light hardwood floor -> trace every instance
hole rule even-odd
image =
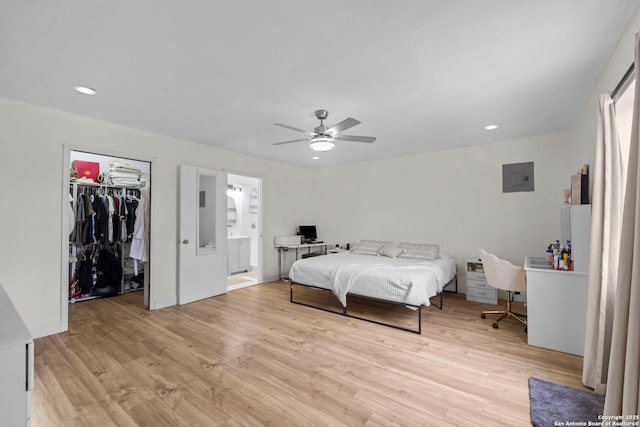
[[[445,294],[444,311],[429,306],[423,313],[423,335],[418,335],[289,303],[289,285],[282,281],[240,289],[215,298],[151,312],[143,308],[141,293],[73,304],[69,308],[69,332],[35,340],[36,387],[33,393],[32,426],[377,426],[530,426],[527,378],[531,376],[581,389],[581,357],[528,346],[523,329],[510,321],[494,331],[491,319],[480,320],[479,311],[496,307],[467,302],[463,295]],[[368,313],[409,322],[402,313],[409,310],[400,306],[384,312],[374,308]],[[301,295],[320,302],[329,300],[327,295]]]

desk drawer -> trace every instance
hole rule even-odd
[[[492,304],[497,304],[497,289],[493,288],[481,288],[467,287],[467,300]]]
[[[487,284],[487,282],[483,280],[468,279],[467,282],[467,287],[481,288],[485,289],[490,289],[494,290],[496,289]]]
[[[481,280],[483,281],[487,279],[485,279],[485,275],[486,274],[477,272],[471,271],[467,271],[467,277],[468,279],[477,280]]]

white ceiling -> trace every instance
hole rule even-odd
[[[639,0],[331,0],[319,1],[297,0],[203,0],[59,1],[0,1],[0,96],[253,155],[312,168],[457,147],[567,130],[576,118],[626,24],[637,7]],[[271,144],[305,136],[273,125],[278,122],[309,130],[318,125],[313,113],[316,109],[329,109],[328,126],[352,116],[363,123],[343,133],[378,137],[374,144],[338,141],[333,151],[320,154],[320,160],[310,160],[314,153],[305,142],[278,146]],[[98,89],[98,96],[82,96],[71,89],[78,84]],[[482,128],[494,122],[502,127],[490,133]]]

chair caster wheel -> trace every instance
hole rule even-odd
[[[493,325],[492,325],[494,329],[498,329],[499,327],[498,323],[493,323]]]
[[[486,317],[486,314],[482,313],[480,317],[483,319],[487,318]]]

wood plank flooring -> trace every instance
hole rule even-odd
[[[288,282],[276,282],[240,289],[218,297],[186,305],[149,312],[143,307],[141,292],[74,304],[69,307],[69,332],[38,339],[35,344],[36,385],[32,397],[32,426],[489,426],[530,426],[527,378],[531,376],[581,389],[581,357],[528,346],[525,333],[515,322],[504,322],[497,331],[491,327],[492,319],[480,319],[480,311],[496,307],[466,301],[464,295],[445,294],[444,311],[429,306],[423,312],[423,335],[418,335],[290,303]],[[404,307],[392,308],[387,312],[375,306],[361,309],[368,315],[397,319],[399,323],[416,321]],[[332,303],[326,294],[300,294],[318,303]]]

